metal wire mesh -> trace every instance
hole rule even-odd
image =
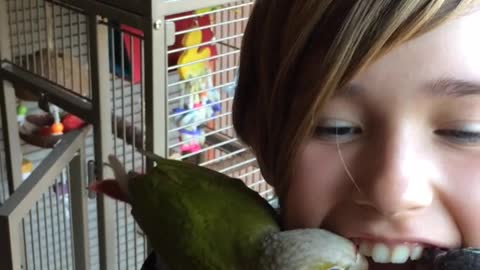
[[[170,157],[192,162],[244,180],[246,184],[269,200],[274,196],[272,188],[264,181],[255,158],[252,154],[238,139],[233,129],[231,116],[234,86],[238,65],[241,41],[246,24],[253,5],[253,1],[246,0],[198,11],[194,11],[170,16],[167,21],[176,24],[176,44],[167,51],[169,61],[167,90],[168,94],[168,121],[169,153]],[[205,69],[198,73],[198,69]]]
[[[268,199],[273,197],[273,190],[263,179],[254,156],[236,137],[231,120],[232,101],[241,40],[253,2],[249,0],[244,0],[199,11],[194,11],[168,16],[165,21],[176,25],[176,44],[164,51],[168,59],[166,90],[167,88],[168,133],[159,135],[168,137],[168,152],[170,157],[196,163],[244,180],[247,185]],[[79,10],[60,3],[42,0],[6,0],[9,13],[9,24],[11,55],[10,60],[27,70],[83,96],[91,97],[91,84],[89,72],[89,56],[92,48],[88,48],[89,35],[86,16]],[[108,34],[112,113],[112,122],[114,154],[125,164],[126,169],[141,172],[146,168],[145,158],[134,149],[144,148],[145,114],[149,108],[145,108],[145,57],[143,33],[118,21],[108,20],[98,26],[107,28]],[[22,225],[26,269],[72,269],[71,222],[68,212],[71,207],[67,194],[59,194],[51,187],[23,220]],[[147,255],[146,239],[132,218],[128,204],[116,202],[115,223],[116,240],[117,269],[139,269]],[[92,269],[99,269],[96,200],[89,200],[89,223],[90,261]],[[190,76],[183,75],[179,72],[195,65],[200,66],[206,63],[207,72]],[[177,61],[188,52],[202,51],[208,48],[209,53],[206,57],[185,61]],[[181,44],[185,37],[197,32],[202,32],[202,41],[195,43]],[[90,136],[87,140],[87,159],[93,159],[93,141]],[[18,96],[29,99],[28,89],[22,89],[13,82]],[[0,204],[7,194],[0,180]],[[68,185],[68,179],[60,177],[55,183],[55,187],[62,183]]]
[[[200,14],[189,12],[168,16],[167,21],[176,24],[176,40],[180,42],[191,32],[206,30],[215,32],[216,38],[196,45],[183,44],[177,47],[171,45],[165,53],[169,59],[167,89],[169,115],[167,120],[169,124],[168,134],[162,135],[169,138],[169,156],[197,163],[242,179],[252,188],[267,198],[271,198],[273,194],[271,189],[262,178],[253,155],[236,139],[231,122],[231,111],[234,81],[238,62],[239,49],[244,29],[252,4],[249,0],[219,7],[212,11]],[[144,39],[141,31],[115,21],[111,20],[102,24],[108,28],[109,42],[109,52],[113,114],[112,121],[114,154],[125,164],[127,170],[142,172],[146,166],[144,157],[134,150],[137,148],[144,148],[145,121],[144,52]],[[139,269],[147,255],[146,240],[130,214],[130,207],[124,203],[116,202],[116,248],[118,269]],[[214,68],[208,73],[196,77],[180,78],[178,70],[193,64],[177,62],[184,52],[205,46],[215,46],[216,54],[192,63],[210,62]],[[217,112],[206,119],[197,118],[191,123],[178,124],[178,120],[184,116],[198,113],[202,108],[193,106],[185,108],[184,105],[196,97],[185,89],[200,80],[210,85],[199,90],[196,94],[209,93],[214,94],[215,100],[210,100],[208,105],[219,108]],[[194,125],[201,126],[205,131],[205,144],[197,151],[187,152],[181,150],[196,138],[178,139],[184,129]],[[204,22],[207,17],[210,23],[182,29],[186,21],[197,23],[198,16]]]
[[[125,166],[126,170],[140,172],[144,171],[146,164],[144,157],[139,153],[134,148],[144,148],[145,120],[144,85],[144,41],[141,33],[125,25],[121,25],[114,22],[109,22],[104,27],[108,27],[109,39],[109,53],[111,77],[111,88],[113,113],[112,118],[113,141],[114,153]],[[139,229],[130,213],[131,209],[129,205],[121,202],[116,202],[116,217],[115,221],[117,248],[117,269],[139,269],[143,263],[148,251],[146,238]]]
[[[98,236],[98,221],[96,213],[97,213],[97,207],[96,200],[88,200],[88,234],[89,248],[90,270],[96,270],[100,269],[99,247]]]
[[[9,17],[10,46],[12,55],[10,60],[16,64],[33,73],[64,87],[69,90],[86,97],[91,97],[91,86],[89,68],[88,30],[86,17],[80,10],[55,2],[49,2],[42,0],[7,0],[7,6]],[[18,96],[28,100],[33,98],[27,89],[14,85]]]
[[[23,218],[21,224],[21,238],[23,241],[24,269],[74,269],[73,262],[72,230],[71,205],[69,198],[69,188],[68,169],[65,169],[61,175],[55,180],[53,185],[49,187],[48,191],[42,194],[42,198],[35,203],[33,208],[29,211],[28,215]]]
[[[69,193],[64,193],[69,185],[68,172],[67,168],[64,173],[56,179],[47,192],[43,193],[42,198],[35,203],[29,214],[23,218],[23,222],[19,225],[22,235],[20,238],[25,248],[23,250],[25,265],[23,269],[70,269],[74,266],[71,265],[73,259],[70,245],[71,239],[70,208],[72,206],[69,199]],[[96,200],[90,200],[88,209],[90,214],[88,215],[89,243],[90,245],[88,249],[90,256],[91,269],[99,269],[98,246],[96,204]],[[26,143],[22,143],[22,154],[24,158],[32,162],[32,169],[37,168],[40,162],[52,151],[48,149],[41,149],[37,147]],[[5,153],[3,147],[3,137],[0,131],[0,206],[9,198],[5,159]],[[93,159],[93,145],[92,138],[90,135],[87,139],[87,159]],[[29,111],[34,113],[38,113],[40,109],[34,107],[32,103],[28,103]],[[68,265],[65,258],[69,258]]]
[[[66,90],[90,98],[92,94],[89,70],[90,60],[89,36],[87,22],[87,16],[80,10],[56,1],[34,0],[6,0],[10,49],[11,55],[2,55],[10,61],[28,71],[34,76],[39,76],[62,87]],[[29,215],[24,218],[25,245],[26,265],[27,269],[72,269],[72,263],[70,221],[67,217],[62,223],[63,216],[60,204],[65,203],[69,209],[68,194],[60,198],[50,189],[38,203],[38,209],[32,209]],[[96,200],[89,200],[88,212],[89,242],[89,248],[91,269],[99,269]],[[29,107],[29,114],[43,113],[37,108],[32,108],[30,101],[38,101],[37,97],[30,92],[34,89],[27,89],[22,86],[12,82],[17,96]],[[22,154],[35,164],[46,156],[45,151],[22,142]],[[8,195],[6,177],[2,175],[0,179],[0,204]],[[87,139],[87,159],[93,159],[93,142],[91,134]],[[52,233],[48,234],[44,229],[36,230],[40,227],[52,227]],[[64,181],[61,177],[57,181]],[[46,212],[42,210],[45,206]]]

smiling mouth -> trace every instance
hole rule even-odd
[[[407,243],[403,244],[393,244],[377,243],[363,240],[358,246],[359,251],[363,256],[370,257],[375,263],[392,263],[401,264],[405,263],[409,260],[419,260],[422,256],[424,250],[424,246],[417,244],[411,244]]]
[[[430,254],[430,250],[438,248],[426,244],[405,242],[403,243],[390,243],[361,239],[354,239],[353,241],[357,248],[360,254],[368,258],[372,262],[379,264],[404,264],[410,262],[417,261],[423,258],[425,254]]]

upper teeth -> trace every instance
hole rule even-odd
[[[409,258],[412,260],[417,260],[421,258],[423,251],[423,246],[416,244],[406,244],[388,245],[384,243],[374,243],[366,241],[362,241],[359,246],[359,251],[362,255],[367,256],[372,258],[374,262],[379,263],[405,263]]]

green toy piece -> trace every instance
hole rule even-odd
[[[21,105],[21,104],[17,106],[17,115],[20,116],[26,116],[28,111],[27,107],[23,105]]]

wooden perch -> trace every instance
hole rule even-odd
[[[115,121],[116,123],[116,131],[117,138],[126,140],[126,143],[132,145],[134,137],[135,139],[134,147],[142,149],[144,148],[144,141],[145,137],[143,136],[139,127],[134,126],[128,121],[123,121],[121,117],[112,115],[112,130],[115,130]],[[254,158],[254,156],[250,151],[246,151],[216,163],[207,165],[207,167],[216,170],[220,170],[229,166],[232,166]],[[206,137],[206,145],[212,145],[219,144],[231,139],[231,137],[220,133],[216,133]],[[231,153],[246,147],[238,142],[233,142],[219,146],[219,150],[220,150],[226,153]],[[251,162],[234,168],[237,171],[250,167],[257,166],[256,162]],[[206,133],[210,133],[214,130],[204,126]],[[194,155],[189,161],[196,160]],[[195,163],[201,162],[197,160]]]
[[[115,134],[115,123],[116,125],[116,132],[117,138],[121,139],[125,139],[127,144],[134,145],[135,148],[144,149],[144,136],[141,132],[141,129],[133,125],[128,121],[123,121],[122,117],[116,116],[112,114],[112,130]]]

